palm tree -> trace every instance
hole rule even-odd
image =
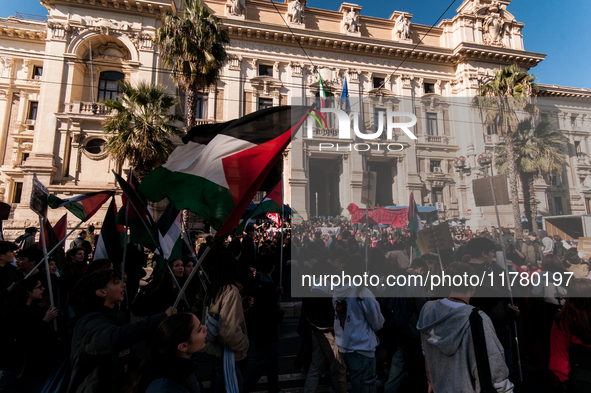
[[[222,20],[211,14],[205,6],[198,0],[185,0],[185,9],[177,15],[166,13],[162,19],[162,27],[157,31],[156,42],[159,47],[160,55],[166,67],[170,68],[175,83],[181,84],[188,93],[187,128],[190,129],[196,125],[195,114],[198,94],[199,90],[216,83],[219,77],[220,70],[227,57],[226,52],[223,45],[230,42],[228,33],[222,29]]]
[[[503,135],[506,148],[509,180],[514,222],[516,234],[522,235],[518,188],[518,175],[516,167],[516,156],[513,141],[513,135],[516,131],[518,123],[517,111],[526,107],[528,103],[527,99],[533,95],[536,90],[536,86],[533,82],[534,76],[522,71],[517,63],[502,69],[494,69],[494,78],[478,88],[477,96],[473,100],[473,107],[479,108],[484,124],[494,126]]]
[[[184,120],[179,116],[169,114],[170,110],[177,102],[176,97],[166,94],[164,86],[155,86],[142,81],[135,88],[128,82],[120,82],[121,93],[116,100],[111,99],[103,102],[111,111],[112,115],[106,119],[103,127],[105,134],[113,135],[108,139],[106,146],[107,153],[116,161],[119,167],[127,158],[134,168],[134,172],[140,180],[150,171],[160,164],[164,163],[175,146],[170,137],[182,136],[183,132],[173,125],[173,123]]]
[[[516,158],[515,165],[520,177],[524,198],[524,208],[526,216],[531,223],[534,232],[538,232],[538,226],[535,220],[538,214],[537,206],[538,202],[535,196],[534,181],[538,176],[550,174],[554,171],[561,170],[566,158],[564,154],[565,140],[561,132],[551,127],[550,122],[542,120],[533,128],[532,120],[528,119],[519,123],[516,131],[513,135],[513,142]],[[496,148],[497,156],[494,161],[500,173],[508,173],[508,166],[507,151],[506,146],[501,145]]]

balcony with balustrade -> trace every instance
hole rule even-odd
[[[103,118],[108,116],[111,110],[103,104],[92,102],[75,101],[70,103],[63,103],[63,113],[67,115],[79,115],[86,116],[103,117]]]

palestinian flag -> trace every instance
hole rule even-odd
[[[163,251],[163,255],[161,257],[161,265],[170,260],[181,259],[183,242],[182,235],[182,212],[176,209],[172,203],[169,203],[167,207],[158,221],[157,226],[161,235],[160,239],[161,247]]]
[[[247,215],[247,218],[241,220],[240,224],[234,233],[242,234],[248,220],[259,218],[259,216],[267,217],[275,222],[279,221],[280,223],[281,217],[283,200],[282,187],[283,183],[281,179],[271,190],[259,204],[255,207],[251,213]],[[277,213],[277,221],[274,219],[269,217],[269,214],[274,214]]]
[[[117,216],[116,223],[120,225],[128,225],[131,243],[139,244],[153,249],[158,246],[159,233],[155,222],[147,205],[144,197],[138,193],[139,183],[131,173],[127,182],[119,175],[113,172],[116,180],[123,192],[122,199],[123,205]],[[126,219],[126,209],[127,211],[127,222]]]
[[[64,207],[82,221],[86,221],[92,217],[102,206],[107,200],[115,194],[115,191],[99,191],[101,192],[96,192],[79,195],[75,197],[63,200],[52,194],[48,198],[48,205],[53,209]]]
[[[296,106],[282,106],[265,109],[227,123],[198,126],[192,129],[184,139],[186,145],[178,147],[171,154],[167,163],[148,174],[140,186],[140,191],[151,201],[159,201],[166,197],[180,210],[187,208],[210,223],[218,231],[217,236],[227,235],[236,228],[242,215],[291,140],[291,136],[296,132],[306,118],[309,108]]]
[[[408,222],[409,230],[411,237],[411,245],[413,249],[416,256],[420,258],[422,254],[421,254],[418,246],[416,242],[418,238],[418,232],[423,229],[423,226],[414,197],[413,192],[411,192],[410,197],[407,216],[408,216]]]
[[[48,252],[52,250],[66,235],[67,231],[67,214],[66,212],[53,228],[48,219],[44,218],[44,232],[46,248]],[[49,259],[55,261],[58,269],[60,272],[64,271],[67,267],[64,248],[64,241],[62,245],[49,255]],[[39,241],[37,246],[41,249],[44,242]]]
[[[319,81],[319,93],[321,101],[321,108],[326,108],[326,102],[327,96],[322,79],[320,73],[318,73]]]
[[[125,227],[121,225],[116,224],[117,209],[115,199],[113,198],[107,211],[95,249],[93,256],[93,260],[104,259],[109,259],[113,262],[114,266],[118,266],[122,263],[125,234]]]

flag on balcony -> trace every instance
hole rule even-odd
[[[324,84],[321,77],[320,73],[318,73],[319,81],[319,93],[321,101],[321,108],[326,108],[326,103],[327,95],[325,89]]]
[[[82,221],[86,221],[92,217],[101,207],[107,200],[115,194],[115,191],[99,191],[101,192],[96,192],[79,195],[75,197],[63,200],[52,194],[49,195],[48,200],[48,205],[53,209],[64,207]]]
[[[408,216],[408,223],[411,240],[411,245],[413,249],[416,256],[420,258],[422,254],[421,254],[418,246],[416,242],[418,238],[418,232],[423,229],[422,222],[419,215],[418,208],[415,202],[413,192],[411,192],[410,197],[407,216]]]
[[[348,89],[347,79],[345,76],[344,83],[344,84],[340,100],[342,102],[340,103],[345,103],[345,110],[347,114],[350,114],[351,110],[351,108]]]
[[[252,113],[242,118],[225,123],[201,125],[192,129],[184,139],[186,145],[178,147],[172,152],[167,162],[147,175],[140,186],[140,190],[150,201],[159,201],[166,197],[180,210],[187,208],[209,222],[221,236],[231,233],[238,225],[241,217],[265,179],[291,141],[291,137],[299,128],[306,118],[309,108],[301,106],[280,106],[266,109]]]

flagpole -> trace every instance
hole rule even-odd
[[[187,246],[191,251],[191,254],[193,258],[197,261],[198,259],[195,253],[195,251],[192,247],[190,240],[188,238],[187,233],[184,229],[184,225],[183,228],[182,234],[183,240]],[[208,276],[201,266],[202,272],[209,283],[211,283],[211,282]]]
[[[46,246],[45,235],[45,225],[43,221],[43,216],[38,215],[40,224],[40,230],[41,234],[40,235],[42,243],[42,248],[44,255],[47,283],[49,293],[50,303],[51,309],[55,308],[50,271],[49,267],[47,250]],[[54,328],[57,332],[57,321],[55,318],[53,321]]]
[[[174,313],[181,299],[193,277],[197,271],[204,259],[207,255],[210,249],[208,245],[206,249],[197,263],[197,264],[185,282],[181,290],[178,295],[172,308],[172,312]]]
[[[280,268],[279,285],[281,289],[283,288],[282,276],[283,266],[283,256],[284,236],[283,232],[284,216],[285,216],[284,209],[284,183],[283,174],[282,172],[281,183],[281,189],[282,193],[281,200],[281,217],[280,221],[281,225],[281,233],[280,256]],[[282,291],[278,295],[279,303],[279,308],[281,305],[281,295]]]
[[[124,244],[122,261],[121,272],[121,278],[122,282],[124,280],[126,256],[127,252],[128,240],[128,231],[129,225],[128,227],[129,205],[129,199],[128,197],[126,202],[125,219],[125,227]],[[130,166],[129,171],[130,180],[133,175],[132,173],[132,169]],[[127,294],[127,288],[126,290],[126,296]],[[126,298],[127,300],[127,295]]]
[[[365,270],[367,273],[368,269],[368,252],[369,246],[368,242],[369,238],[369,224],[368,213],[370,205],[369,197],[370,195],[370,168],[367,161],[366,160],[367,174],[367,193],[366,216],[366,228],[365,251],[365,262],[366,268]]]
[[[86,221],[82,221],[71,230],[64,238],[60,240],[54,248],[50,250],[39,263],[35,266],[31,272],[25,276],[25,279],[32,275],[35,270],[45,262],[46,258],[48,258],[67,238],[69,236],[80,227],[81,224],[85,222]]]

